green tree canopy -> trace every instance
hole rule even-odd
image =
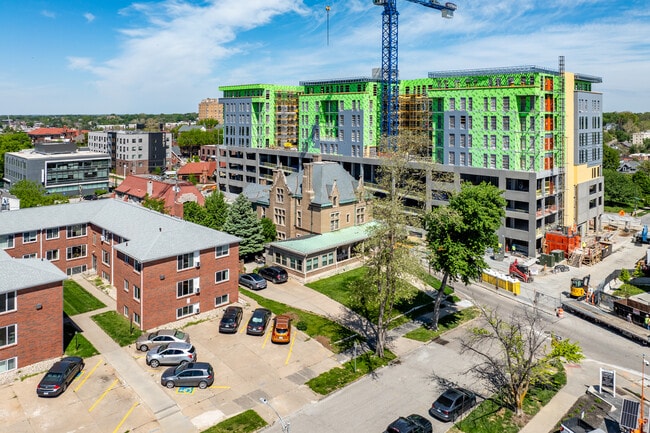
[[[277,233],[276,226],[270,218],[264,217],[260,221],[262,226],[263,234],[265,243],[272,242],[277,240]]]
[[[207,214],[207,226],[216,230],[222,230],[223,227],[228,216],[228,204],[226,203],[224,193],[218,190],[216,190],[206,197],[204,206]]]
[[[264,249],[264,237],[261,223],[252,207],[251,202],[241,193],[229,209],[228,216],[223,227],[223,231],[238,237],[242,239],[239,249],[240,257],[248,256],[259,252]]]
[[[60,194],[48,194],[43,186],[39,183],[29,180],[22,180],[14,184],[10,189],[10,193],[20,199],[20,207],[25,208],[50,205],[69,202],[68,198]]]
[[[204,226],[208,227],[208,217],[207,210],[202,206],[195,202],[190,201],[184,203],[183,208],[183,219],[190,222]]]
[[[636,191],[631,175],[608,169],[603,169],[604,183],[604,195],[605,203],[611,206],[619,205],[624,206],[633,204]]]
[[[452,195],[447,206],[434,209],[426,215],[425,220],[430,265],[432,269],[444,275],[434,305],[433,328],[437,330],[440,305],[448,282],[462,281],[465,285],[479,278],[487,265],[484,259],[485,250],[490,247],[495,248],[499,245],[496,232],[505,216],[505,201],[500,190],[491,184],[483,183],[476,185],[464,182],[459,193]]]
[[[0,134],[0,175],[4,176],[4,157],[6,152],[15,152],[32,147],[30,138],[25,132],[16,132],[14,133],[8,133]]]
[[[603,145],[603,169],[609,169],[616,170],[619,168],[620,162],[619,164],[620,159],[619,152],[611,147],[607,145]]]
[[[165,200],[161,198],[158,199],[150,197],[147,193],[142,202],[142,206],[146,208],[154,210],[160,213],[166,214],[165,205]]]

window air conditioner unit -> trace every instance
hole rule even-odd
[[[101,242],[106,242],[106,237],[103,235],[101,235]]]
[[[199,314],[200,312],[200,308],[198,305],[196,308],[196,314]]]
[[[199,269],[201,264],[199,263],[201,262],[196,262],[195,267],[197,269]]]
[[[200,294],[200,289],[198,286],[195,290],[196,295],[197,294]]]

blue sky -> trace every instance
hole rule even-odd
[[[0,115],[23,114],[85,114],[197,112],[200,99],[220,96],[218,86],[255,83],[294,84],[304,80],[369,76],[381,61],[381,9],[370,0],[156,0],[136,3],[122,0],[0,0],[2,52],[0,67]],[[593,90],[604,92],[604,111],[650,112],[650,8],[647,0],[610,1],[586,0],[456,0],[458,9],[453,20],[442,19],[440,12],[406,0],[397,0],[399,19],[399,62],[401,79],[426,77],[429,71],[532,65],[557,69],[559,55],[566,57],[566,70],[604,78]],[[325,6],[329,4],[329,46],[327,42],[327,19]]]

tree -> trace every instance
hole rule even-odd
[[[603,169],[604,183],[604,199],[606,204],[613,205],[629,205],[633,203],[636,192],[634,184],[630,175],[613,170]]]
[[[482,271],[488,267],[484,259],[484,255],[487,248],[499,246],[496,232],[505,216],[505,201],[500,190],[491,184],[483,183],[476,185],[462,183],[460,192],[451,196],[448,206],[436,208],[426,215],[425,224],[431,269],[444,274],[435,300],[432,321],[432,329],[437,329],[441,302],[449,282],[461,281],[467,285],[473,280],[480,278]]]
[[[223,227],[223,231],[241,238],[239,249],[240,258],[263,251],[264,246],[264,239],[262,231],[262,226],[249,200],[241,193],[229,209],[228,216]]]
[[[266,243],[275,241],[277,238],[277,233],[276,226],[270,218],[264,217],[259,221],[261,222],[264,239],[265,244]]]
[[[150,197],[147,193],[144,198],[142,202],[142,206],[146,208],[151,209],[163,214],[167,213],[165,209],[165,200],[161,198],[158,199]]]
[[[23,132],[12,133],[0,134],[0,176],[4,176],[4,154],[7,152],[17,152],[23,149],[31,148],[31,141],[28,135]]]
[[[211,194],[206,197],[205,202],[205,207],[207,218],[206,222],[208,227],[218,230],[222,230],[228,215],[228,204],[226,203],[224,193],[218,190],[214,190]]]
[[[619,152],[611,147],[607,145],[603,145],[603,169],[609,169],[616,170],[620,167],[620,162]]]
[[[382,191],[382,195],[373,199],[371,210],[374,222],[370,227],[367,240],[360,246],[363,261],[367,269],[367,274],[351,291],[355,306],[364,310],[366,316],[372,324],[375,343],[375,354],[380,357],[384,356],[387,329],[392,318],[393,306],[398,302],[414,296],[407,281],[409,275],[416,275],[419,265],[410,252],[407,239],[408,233],[407,226],[413,223],[406,212],[404,204],[406,196],[421,195],[421,184],[410,162],[412,155],[418,155],[421,144],[429,145],[427,141],[405,135],[399,135],[396,149],[385,148],[384,162],[378,170],[378,188]]]
[[[461,353],[470,353],[479,358],[480,362],[469,370],[491,391],[498,396],[506,407],[514,411],[520,417],[523,413],[523,402],[531,385],[541,385],[548,382],[552,370],[558,362],[578,363],[584,358],[580,346],[567,339],[558,339],[551,335],[551,343],[549,348],[542,314],[536,309],[526,308],[505,320],[495,311],[479,306],[484,323],[483,327],[472,328],[470,335],[461,342]]]
[[[39,183],[29,180],[22,180],[14,184],[10,189],[10,193],[20,199],[20,207],[25,208],[50,205],[69,202],[69,199],[61,194],[48,194],[45,188]]]
[[[208,217],[206,209],[195,202],[190,201],[183,203],[183,219],[190,222],[204,226],[208,227]]]

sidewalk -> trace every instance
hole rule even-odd
[[[169,433],[184,432],[197,432],[196,428],[187,417],[183,415],[175,401],[169,397],[159,383],[155,383],[137,363],[133,357],[129,355],[102,330],[90,317],[106,311],[115,311],[116,307],[115,300],[81,276],[76,276],[72,279],[79,284],[87,291],[107,305],[105,308],[74,316],[71,318],[82,330],[83,336],[91,342],[100,353],[103,358],[114,368],[119,378],[133,390],[144,404],[149,407],[159,423],[161,432]]]

